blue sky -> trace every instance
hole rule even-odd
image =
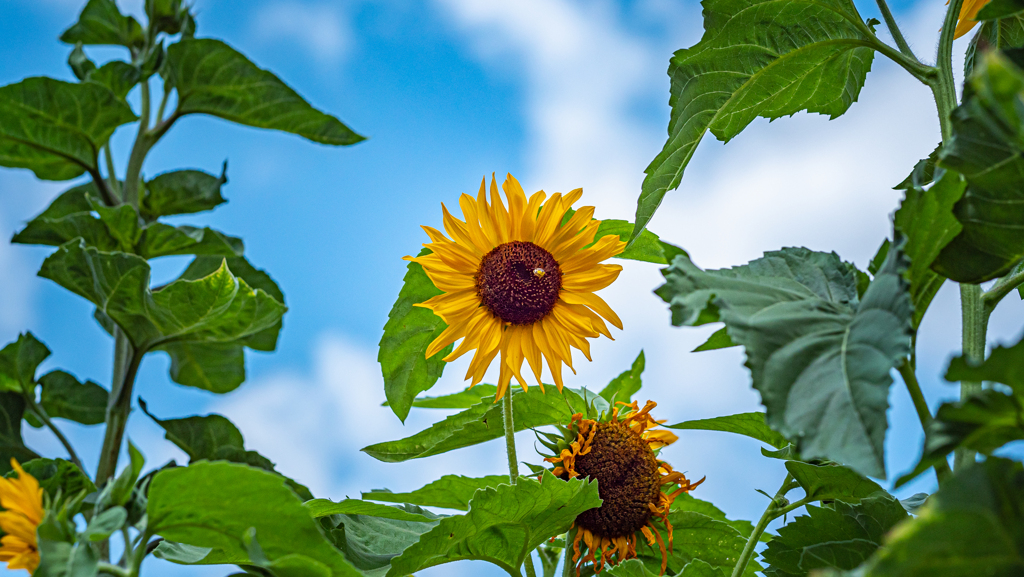
[[[214,172],[228,159],[227,206],[179,221],[209,225],[245,239],[248,258],[279,281],[290,306],[277,353],[247,355],[248,382],[233,394],[218,396],[172,384],[163,355],[146,357],[136,390],[161,418],[221,412],[239,424],[250,448],[261,451],[320,495],[336,499],[374,488],[413,489],[446,473],[478,475],[501,473],[503,456],[496,444],[399,465],[381,464],[357,451],[366,444],[411,435],[442,415],[415,412],[404,426],[385,408],[375,346],[405,271],[401,256],[415,253],[426,239],[419,224],[440,225],[440,205],[476,189],[483,174],[513,172],[528,190],[584,188],[584,203],[597,205],[597,217],[631,219],[644,169],[663,144],[668,115],[666,64],[671,51],[695,43],[701,34],[700,6],[689,1],[586,2],[579,0],[285,1],[220,2],[197,0],[199,35],[223,39],[294,87],[317,107],[336,115],[370,140],[348,149],[319,146],[287,134],[259,131],[196,115],[179,123],[148,157],[145,174],[186,167]],[[715,268],[739,264],[786,245],[833,251],[863,267],[885,235],[900,196],[890,189],[940,139],[930,92],[889,62],[877,57],[859,103],[838,120],[804,114],[770,123],[760,119],[727,146],[709,139],[701,145],[679,190],[670,194],[650,229],[689,250],[698,265]],[[593,363],[580,362],[568,385],[599,387],[628,366],[641,348],[648,354],[643,396],[659,401],[658,416],[674,422],[758,409],[739,350],[687,354],[714,329],[673,329],[665,305],[651,293],[661,279],[655,265],[627,263],[621,279],[605,296],[626,322],[616,341],[596,342]],[[29,328],[55,352],[43,369],[59,368],[108,384],[112,348],[84,301],[33,275],[50,249],[0,244],[0,343]],[[694,495],[714,502],[733,516],[756,520],[766,503],[753,489],[774,491],[784,475],[781,463],[760,458],[757,442],[716,433],[688,433],[664,454],[678,469],[709,479]],[[0,6],[0,85],[43,74],[71,80],[66,47],[55,38],[76,19],[81,4],[70,0],[9,0]],[[956,391],[938,380],[949,354],[960,346],[956,287],[945,287],[922,327],[920,377],[932,406]],[[28,171],[0,169],[0,235],[8,238],[67,186],[37,181]],[[922,438],[909,398],[898,381],[891,394],[890,471],[895,476],[912,466]],[[910,41],[924,58],[933,53],[942,12],[941,2],[894,5]],[[128,432],[155,466],[182,456],[143,415],[135,414]],[[991,340],[1008,340],[1019,334],[1022,304],[1010,297],[991,326]],[[66,425],[90,465],[99,448],[100,429]],[[422,575],[501,574],[482,564],[457,564],[426,571]],[[436,392],[458,391],[466,365],[455,363],[438,384]],[[172,258],[155,265],[155,281],[171,280],[187,262]],[[25,431],[36,449],[57,456],[61,449],[45,433]],[[121,174],[133,134],[125,128],[113,136]],[[157,575],[198,574],[154,561],[148,567]],[[521,458],[537,462],[530,438],[519,439]],[[934,482],[926,477],[903,493],[931,490]],[[878,15],[873,2],[857,2],[865,18]],[[98,61],[115,57],[118,51],[104,48],[91,53]],[[124,10],[138,14],[141,1],[119,2]]]

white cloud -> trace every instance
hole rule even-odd
[[[331,3],[310,3],[277,1],[258,6],[252,25],[253,32],[261,39],[267,41],[280,41],[296,44],[302,47],[315,59],[324,64],[335,64],[343,58],[349,49],[352,37],[347,16],[339,5]]]

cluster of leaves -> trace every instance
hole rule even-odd
[[[655,291],[669,305],[673,326],[723,325],[697,351],[740,346],[766,410],[669,424],[671,429],[731,432],[759,440],[764,457],[784,460],[787,477],[758,522],[730,519],[715,505],[683,493],[667,513],[673,533],[667,573],[685,577],[824,574],[870,576],[1024,572],[1024,466],[995,454],[1024,435],[1024,342],[952,361],[945,379],[967,383],[962,400],[942,405],[934,416],[918,402],[926,437],[920,462],[895,483],[899,486],[933,468],[942,483],[936,493],[900,501],[870,478],[885,479],[888,399],[896,368],[912,393],[916,392],[916,336],[930,303],[946,280],[975,284],[999,278],[977,301],[983,352],[984,324],[1001,299],[1024,282],[1024,95],[1024,4],[994,1],[978,15],[984,21],[969,50],[963,102],[945,118],[949,71],[924,65],[908,50],[881,42],[850,0],[706,0],[704,38],[672,57],[669,140],[647,170],[634,222],[603,220],[596,236],[616,235],[632,244],[618,257],[662,265],[666,283]],[[196,37],[196,17],[181,0],[147,0],[145,25],[120,12],[113,0],[89,0],[78,20],[60,39],[73,47],[68,62],[79,83],[34,77],[0,88],[0,165],[31,170],[41,179],[79,181],[16,234],[12,242],[56,247],[38,273],[95,305],[95,318],[114,339],[115,363],[109,388],[56,369],[37,376],[50,351],[29,332],[0,350],[0,468],[16,457],[44,489],[46,516],[38,530],[41,575],[48,577],[136,576],[147,554],[182,565],[235,565],[245,576],[401,576],[458,560],[485,560],[516,576],[537,555],[545,577],[554,575],[575,517],[601,504],[599,484],[591,479],[558,479],[542,466],[530,465],[531,475],[468,477],[449,475],[402,494],[380,489],[338,502],[319,498],[245,445],[241,432],[222,415],[163,418],[132,394],[135,376],[146,354],[159,351],[170,356],[172,381],[216,393],[230,392],[245,380],[245,350],[274,351],[286,309],[283,293],[270,276],[247,261],[242,240],[209,228],[168,224],[164,218],[210,210],[223,204],[227,175],[180,169],[147,178],[142,169],[147,153],[177,121],[191,114],[206,114],[247,126],[285,131],[325,145],[352,145],[363,138],[221,41]],[[886,240],[865,272],[834,254],[787,247],[732,269],[702,270],[683,251],[644,229],[668,190],[676,187],[705,131],[729,141],[759,116],[771,119],[805,110],[839,117],[855,102],[877,51],[935,90],[945,141],[896,188],[906,192]],[[443,396],[423,396],[441,377],[449,348],[427,359],[424,351],[446,325],[419,304],[439,293],[418,263],[410,263],[381,338],[379,355],[388,405],[403,422],[413,408],[447,410],[445,417],[413,435],[362,449],[382,462],[403,463],[503,438],[509,413],[514,432],[565,424],[576,412],[597,416],[640,392],[644,355],[597,393],[582,389],[512,391],[507,414],[489,384]],[[147,472],[141,451],[128,443],[129,463],[117,474],[126,420],[136,405],[190,458],[187,467],[171,463]],[[93,477],[58,427],[60,420],[105,426],[103,448]],[[43,458],[24,444],[21,422],[51,429],[68,451],[68,460]],[[611,576],[647,576],[661,573],[662,551],[641,541],[634,559],[606,569]],[[123,179],[114,172],[110,136],[129,123],[138,127]],[[151,287],[150,259],[190,256],[185,272],[165,286]],[[84,46],[122,46],[131,58],[96,65]],[[803,507],[807,512],[767,535],[767,524]],[[124,554],[116,564],[110,560],[110,537],[121,538]],[[948,455],[986,455],[949,469]],[[150,89],[162,78],[161,103],[152,108]],[[139,96],[138,113],[127,99]]]

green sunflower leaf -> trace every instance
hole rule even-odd
[[[728,334],[727,330],[723,327],[714,333],[702,344],[696,348],[691,352],[701,352],[711,350],[734,347],[738,345],[732,341]]]
[[[430,358],[426,358],[425,353],[430,343],[437,338],[446,327],[445,323],[429,309],[414,306],[442,293],[428,278],[422,266],[410,261],[398,297],[389,314],[379,346],[378,361],[381,365],[384,381],[386,397],[394,413],[404,422],[417,394],[431,388],[443,372],[445,363],[442,359],[452,351],[452,344]],[[430,254],[425,248],[419,255]]]
[[[730,269],[703,271],[685,257],[677,257],[672,266],[662,272],[668,282],[655,292],[671,305],[673,325],[697,325],[724,320],[730,339],[746,348],[748,368],[752,371],[753,385],[761,394],[769,426],[787,439],[793,439],[804,459],[825,458],[843,462],[865,474],[884,477],[883,445],[887,426],[888,388],[892,381],[890,371],[909,353],[912,306],[903,275],[906,265],[901,250],[890,250],[886,262],[860,300],[857,291],[858,276],[855,267],[841,261],[837,255],[793,248],[769,253],[746,265]]]
[[[142,29],[138,22],[131,16],[124,16],[119,10],[114,0],[89,0],[79,16],[79,21],[60,35],[60,41],[68,44],[105,45],[120,45],[128,47],[141,47],[145,42],[145,37]]]
[[[1021,463],[991,456],[983,462],[976,463],[957,471],[953,477],[945,481],[937,493],[932,495],[914,518],[908,519],[889,532],[881,548],[856,574],[865,577],[903,577],[930,576],[939,577],[973,575],[983,572],[987,575],[1007,576],[1024,574],[1024,501],[1021,497],[1024,484],[1024,468]]]
[[[225,162],[220,177],[197,170],[181,170],[161,174],[146,183],[145,192],[140,201],[140,212],[148,218],[152,219],[163,216],[192,213],[210,210],[227,201],[221,195],[221,187],[227,183],[226,171],[227,163]]]
[[[730,574],[744,548],[746,540],[739,531],[727,523],[693,511],[672,511],[668,517],[673,529],[674,548],[669,552],[667,574],[700,575],[718,575],[713,571],[721,571]],[[650,571],[659,574],[662,560],[661,550],[658,545],[648,545],[646,539],[641,537],[637,541],[636,549],[638,557]],[[752,559],[743,575],[747,577],[755,577],[755,572],[762,568],[758,562]],[[667,547],[668,536],[661,523],[656,523],[655,528]],[[690,565],[690,573],[683,572]]]
[[[39,274],[94,303],[105,314],[122,327],[137,350],[145,350],[173,341],[198,341],[218,343],[229,343],[255,334],[278,323],[285,310],[285,306],[261,289],[251,289],[244,280],[232,274],[226,263],[209,275],[197,280],[179,279],[156,291],[149,289],[150,267],[144,259],[130,254],[100,251],[80,241],[72,241],[63,245],[52,255],[45,260]]]
[[[526,556],[544,541],[569,529],[578,514],[601,504],[596,482],[580,479],[563,481],[546,472],[540,482],[524,478],[516,485],[504,485],[479,490],[473,497],[468,514],[443,518],[436,527],[421,536],[419,540],[392,561],[388,577],[402,576],[444,563],[468,559],[486,560],[501,567],[512,574],[521,566]]]
[[[770,565],[764,574],[770,576],[807,576],[810,571],[828,568],[842,570],[854,569],[869,558],[881,545],[884,535],[898,523],[908,518],[908,514],[898,500],[886,493],[879,493],[854,505],[839,501],[828,507],[807,506],[807,515],[800,516],[778,530],[778,536],[772,539],[763,553],[763,560]]]
[[[396,503],[407,503],[421,506],[436,507],[468,511],[471,498],[478,490],[509,483],[509,475],[495,475],[478,478],[473,478],[455,475],[446,475],[430,483],[419,489],[406,493],[394,493],[386,489],[376,490],[362,493],[362,498],[377,501]]]
[[[37,454],[25,446],[22,436],[22,420],[25,409],[25,401],[21,393],[7,392],[0,392],[0,474],[6,474],[13,469],[10,464],[11,459],[14,458],[23,463],[40,458]]]
[[[604,574],[610,577],[659,577],[659,573],[649,571],[641,561],[637,559],[629,559],[610,568],[605,570]]]
[[[218,393],[227,393],[233,391],[245,381],[245,362],[244,347],[240,344],[230,343],[172,342],[159,346],[154,349],[168,354],[171,362],[170,371],[171,379],[176,383]]]
[[[94,425],[104,423],[109,395],[107,390],[93,381],[80,382],[73,376],[65,372],[57,370],[46,374],[38,379],[42,389],[39,404],[51,418],[63,418],[86,425]]]
[[[948,457],[955,449],[963,447],[988,455],[1010,442],[1024,439],[1024,393],[1006,394],[997,390],[987,389],[972,395],[961,401],[946,403],[940,406],[933,421],[929,425],[921,459],[914,469],[897,481],[896,488],[901,486]]]
[[[340,502],[333,502],[327,499],[314,499],[304,503],[312,516],[318,518],[334,515],[363,515],[403,521],[428,522],[433,519],[421,514],[411,513],[401,508],[353,499],[346,499]]]
[[[975,18],[977,21],[994,20],[1017,14],[1024,11],[1024,3],[1020,0],[991,0],[980,9]]]
[[[365,575],[372,577],[382,577],[390,568],[391,560],[418,541],[423,534],[433,529],[438,525],[440,517],[413,505],[404,504],[396,507],[377,505],[375,510],[380,516],[365,514],[346,514],[336,513],[320,519],[321,524],[337,547],[343,551],[347,560]]]
[[[994,20],[981,22],[977,32],[971,39],[966,51],[964,67],[964,76],[969,77],[973,72],[975,63],[978,55],[984,53],[988,47],[997,47],[1004,50],[1024,47],[1024,14],[1014,14]]]
[[[1012,388],[1017,395],[1024,395],[1024,337],[1017,343],[1009,347],[1000,345],[993,348],[987,359],[979,365],[972,365],[963,355],[952,358],[944,378],[949,382],[970,381],[980,382],[985,381],[1002,383]]]
[[[645,229],[637,239],[615,258],[633,260],[661,264],[670,264],[676,253],[686,253],[682,249],[661,241],[657,235]],[[601,238],[613,234],[618,236],[624,242],[628,242],[634,229],[634,224],[623,220],[607,219],[601,221],[595,237],[595,242]],[[583,248],[588,248],[595,243],[592,243]]]
[[[416,434],[404,439],[375,444],[360,450],[383,462],[399,462],[439,454],[496,439],[504,435],[502,411],[501,405],[488,399],[447,418]],[[581,412],[595,417],[608,409],[607,401],[592,392],[564,388],[560,395],[554,387],[549,385],[546,394],[541,392],[539,387],[531,387],[528,391],[512,390],[513,411],[517,417],[514,421],[516,431],[561,423],[568,423],[574,413]]]
[[[688,493],[681,493],[674,500],[671,506],[671,511],[688,511],[702,514],[717,520],[728,524],[738,531],[744,538],[748,538],[753,531],[754,527],[752,523],[746,520],[732,520],[728,519],[724,512],[711,503],[694,497]],[[765,540],[763,535],[762,540]]]
[[[1024,225],[1024,189],[1019,185],[1024,176],[1024,80],[1024,72],[1000,51],[986,52],[966,83],[963,104],[954,110],[951,116],[953,135],[940,154],[940,166],[961,172],[967,180],[967,190],[956,204],[952,213],[964,227],[954,239],[943,248],[933,266],[936,272],[958,282],[978,283],[1003,275],[1024,257],[1024,238],[1018,232]]]
[[[273,561],[291,554],[301,555],[326,566],[333,577],[361,577],[359,573],[327,539],[300,499],[286,486],[283,477],[239,464],[202,461],[186,467],[166,469],[156,474],[151,482],[148,497],[148,532],[174,542],[212,550],[198,562],[204,564],[251,564],[244,536],[253,527],[259,537],[259,544],[268,561]]]
[[[90,72],[85,80],[105,87],[115,94],[119,99],[125,99],[130,91],[142,80],[142,72],[136,67],[126,62],[116,60],[107,63],[97,69]]]
[[[645,367],[645,360],[644,353],[641,349],[641,351],[629,370],[625,371],[614,379],[599,392],[600,396],[606,400],[611,407],[615,407],[617,402],[623,402],[628,403],[632,401],[632,396],[638,392],[642,386],[641,375]]]
[[[59,195],[43,212],[28,222],[24,229],[13,236],[12,243],[58,246],[72,239],[82,237],[89,246],[94,246],[102,250],[114,250],[119,245],[103,222],[91,214],[94,201],[100,199],[100,194],[92,181],[72,188]]]
[[[174,419],[159,419],[149,412],[146,402],[140,398],[139,405],[143,412],[165,431],[165,438],[173,443],[188,455],[191,463],[204,460],[213,461],[226,461],[244,464],[273,473],[278,474],[273,462],[254,451],[245,450],[243,435],[232,422],[225,417],[215,414]],[[289,486],[304,500],[313,499],[312,495],[308,488],[284,476]]]
[[[168,87],[176,89],[178,97],[177,116],[199,113],[208,114],[244,125],[293,133],[318,143],[333,145],[352,145],[365,139],[335,118],[315,109],[275,75],[258,67],[230,46],[218,40],[186,38],[168,48],[165,70]]]
[[[755,439],[767,444],[776,449],[782,449],[791,443],[767,425],[764,413],[753,412],[727,416],[681,422],[673,425],[666,425],[666,428],[689,430],[704,430],[728,432],[738,434]]]
[[[787,461],[785,466],[805,491],[806,497],[817,501],[828,500],[841,500],[847,503],[854,503],[883,491],[879,485],[847,467],[839,465],[817,465],[796,461]]]
[[[874,40],[851,0],[704,0],[704,36],[696,46],[676,52],[669,64],[671,118],[665,147],[645,170],[646,175],[638,202],[633,237],[640,235],[668,191],[679,186],[685,169],[702,137],[710,130],[721,141],[729,141],[758,116],[771,120],[805,110],[838,118],[856,101],[872,61]]]
[[[226,235],[208,227],[200,228],[188,226],[171,226],[155,221],[144,228],[134,251],[145,259],[151,259],[163,256],[182,255],[212,255],[226,257],[241,257],[245,251],[242,239]]]
[[[50,354],[49,349],[34,337],[30,331],[19,335],[18,339],[0,349],[0,391],[11,391],[19,393],[34,390],[35,376],[38,367]]]
[[[917,329],[930,303],[946,279],[932,270],[931,265],[939,255],[942,248],[960,233],[962,226],[953,215],[953,208],[963,195],[966,184],[960,175],[953,171],[946,171],[937,183],[926,191],[916,185],[908,188],[899,209],[895,212],[894,225],[907,239],[904,251],[911,261],[906,275],[910,283],[910,293],[914,307],[912,326]]]
[[[416,397],[413,401],[412,406],[418,408],[449,409],[466,409],[486,400],[495,398],[497,390],[495,385],[482,383],[452,394],[433,397]],[[390,406],[386,400],[381,406]]]
[[[129,106],[104,87],[94,83],[69,83],[45,77],[33,77],[0,88],[0,166],[31,169],[38,178],[46,180],[66,180],[74,178],[88,171],[98,174],[97,161],[98,152],[118,126],[138,120]]]
[[[87,494],[97,490],[91,479],[75,465],[69,461],[61,459],[38,458],[20,463],[25,471],[36,479],[45,493],[51,498],[56,498],[58,493],[63,496],[75,497],[84,491]],[[7,472],[7,478],[13,477],[16,473]]]

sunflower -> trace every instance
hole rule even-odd
[[[958,22],[954,32],[954,39],[958,39],[966,34],[978,24],[976,17],[978,13],[991,0],[964,0],[960,10]]]
[[[19,569],[27,569],[31,575],[39,564],[39,555],[37,543],[36,531],[44,515],[42,500],[43,491],[34,477],[24,471],[16,460],[12,458],[11,463],[18,475],[15,479],[0,478],[0,505],[4,509],[0,514],[0,529],[5,534],[0,540],[0,561],[6,562],[8,570]]]
[[[605,564],[616,564],[626,559],[635,558],[639,532],[651,547],[657,542],[662,554],[661,574],[666,571],[668,556],[665,543],[655,524],[659,520],[668,534],[668,550],[672,549],[672,527],[668,519],[669,508],[679,494],[690,491],[702,483],[704,478],[692,484],[683,473],[674,471],[669,464],[657,458],[657,450],[677,440],[676,435],[666,430],[650,430],[660,424],[649,415],[656,403],[649,400],[642,410],[635,400],[631,403],[617,403],[629,411],[619,419],[620,406],[616,406],[610,413],[597,420],[587,419],[580,413],[573,415],[562,441],[558,443],[559,454],[544,460],[557,465],[551,473],[564,479],[587,477],[597,480],[602,506],[584,512],[575,519],[576,536],[572,544],[578,575],[584,563],[591,562],[595,573],[599,573]]]
[[[482,380],[491,362],[501,353],[496,401],[503,396],[513,377],[526,390],[522,367],[525,358],[540,386],[543,357],[560,392],[563,386],[562,363],[572,369],[571,348],[577,348],[590,360],[589,339],[602,335],[612,338],[604,320],[621,329],[621,320],[606,302],[594,292],[609,286],[618,276],[623,267],[601,262],[622,252],[626,245],[615,235],[606,235],[593,242],[600,222],[593,219],[594,207],[582,207],[566,219],[571,207],[582,195],[582,188],[566,194],[537,192],[527,198],[517,179],[508,174],[502,186],[508,202],[504,204],[492,174],[489,203],[484,178],[476,199],[464,193],[459,201],[465,220],[455,218],[442,203],[444,227],[451,239],[432,227],[423,227],[432,242],[423,245],[431,254],[404,258],[420,264],[441,294],[417,305],[434,311],[448,326],[426,349],[428,359],[459,339],[463,341],[443,361],[450,362],[476,349],[465,378],[474,386]]]

